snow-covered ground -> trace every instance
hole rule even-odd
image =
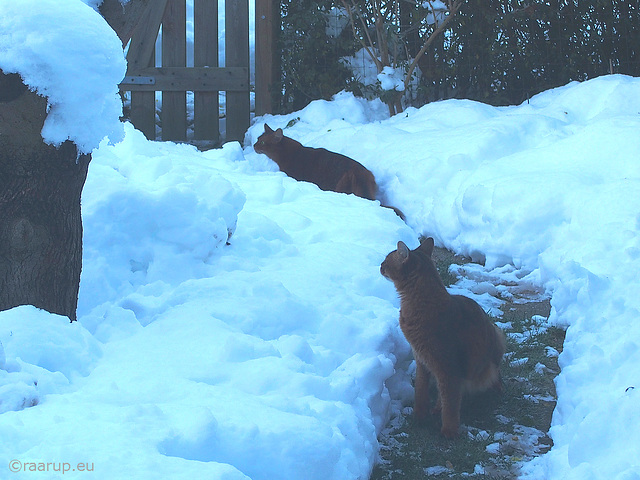
[[[497,279],[509,277],[544,287],[552,295],[549,323],[568,327],[557,385],[559,399],[550,432],[555,444],[550,453],[523,466],[524,476],[537,479],[634,478],[640,474],[638,414],[640,373],[640,308],[638,271],[640,253],[640,80],[623,76],[605,76],[581,84],[575,83],[540,94],[521,106],[497,108],[469,101],[444,101],[409,110],[390,119],[380,119],[358,112],[347,95],[340,95],[332,102],[315,102],[301,112],[275,119],[265,118],[273,128],[286,125],[292,119],[301,118],[287,133],[310,146],[324,146],[356,158],[373,171],[385,192],[386,202],[403,210],[413,231],[434,236],[439,244],[483,262]],[[260,131],[259,125],[249,131],[252,140]]]
[[[485,263],[483,278],[501,279],[544,288],[551,297],[552,311],[548,323],[568,327],[557,384],[558,402],[550,432],[555,444],[550,452],[522,466],[525,477],[533,479],[639,479],[640,312],[640,79],[612,75],[543,92],[524,105],[498,108],[463,100],[438,102],[388,118],[386,106],[341,93],[330,102],[318,101],[291,115],[259,118],[247,133],[245,145],[234,143],[203,153],[190,146],[150,142],[128,124],[121,133],[113,124],[112,106],[120,60],[114,59],[114,66],[77,91],[52,97],[49,142],[72,136],[88,149],[95,141],[97,128],[123,141],[114,145],[104,140],[95,150],[83,194],[84,258],[77,323],[25,305],[0,314],[0,478],[48,478],[77,478],[194,479],[366,479],[377,456],[377,435],[390,416],[411,401],[410,351],[397,325],[399,303],[393,285],[379,275],[379,264],[399,239],[414,247],[419,234],[433,235],[438,244]],[[293,181],[250,147],[265,123],[310,146],[322,146],[356,158],[375,174],[387,203],[399,207],[407,217],[406,225],[391,211],[362,198],[318,190],[314,185]],[[30,23],[5,16],[57,2],[82,19],[96,13],[74,0],[20,0],[0,3],[0,69],[20,72],[44,94],[66,88],[64,69],[56,72],[58,83],[35,73],[51,66],[40,58],[66,54],[64,44],[52,33],[47,48],[19,29],[56,28],[63,37],[68,25],[34,14]],[[92,54],[84,68],[108,59],[116,43],[85,42]],[[83,98],[91,98],[90,117],[74,118]],[[82,56],[82,44],[74,44],[74,55]],[[38,56],[21,58],[36,48]]]

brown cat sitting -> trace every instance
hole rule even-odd
[[[448,438],[455,437],[459,429],[461,401],[464,393],[487,390],[492,387],[501,391],[500,363],[505,350],[504,334],[493,324],[480,306],[470,298],[449,294],[441,280],[431,257],[434,246],[434,238],[427,238],[419,247],[412,251],[402,242],[398,242],[397,249],[388,254],[381,266],[381,274],[393,282],[401,298],[400,326],[413,351],[417,366],[415,384],[414,417],[419,421],[425,420],[429,409],[429,379],[432,374],[435,378],[439,394],[434,411],[440,410],[442,423],[441,433]]]
[[[321,148],[306,147],[296,140],[285,136],[281,127],[274,131],[265,123],[265,132],[257,139],[253,149],[258,153],[266,155],[278,165],[280,170],[296,180],[314,183],[322,190],[342,193],[353,194],[366,199],[375,200],[378,192],[378,187],[372,173],[360,163],[346,156]],[[394,207],[386,207],[392,209],[404,220],[402,213]]]

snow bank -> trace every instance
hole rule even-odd
[[[69,139],[76,143],[81,153],[90,153],[106,135],[115,143],[123,138],[123,130],[119,118],[122,114],[122,105],[117,86],[125,75],[126,65],[121,44],[115,33],[98,13],[80,0],[14,0],[0,2],[0,68],[6,73],[19,73],[27,86],[48,99],[49,109],[42,132],[42,137],[46,143],[58,145]]]
[[[147,142],[140,133],[127,124],[128,140],[110,148],[100,148],[99,162],[93,162],[83,198],[84,237],[85,255],[93,260],[84,264],[79,306],[80,312],[88,305],[102,305],[128,295],[143,284],[164,285],[168,288],[189,279],[200,278],[208,273],[209,266],[220,254],[236,228],[238,214],[243,208],[245,196],[241,190],[223,177],[213,163],[200,160],[192,166],[193,158],[199,158],[196,148],[189,146]],[[144,310],[144,306],[140,305],[134,308]],[[94,185],[92,178],[100,179]]]
[[[0,343],[4,348],[0,365],[0,413],[15,410],[19,410],[39,404],[42,398],[48,394],[67,392],[71,384],[89,373],[101,355],[100,345],[87,331],[78,324],[71,324],[68,318],[48,313],[31,306],[21,306],[5,312],[0,312]]]
[[[386,203],[399,207],[416,232],[433,235],[441,245],[485,263],[489,278],[514,277],[513,267],[504,272],[504,265],[512,264],[521,283],[544,287],[553,297],[550,323],[568,327],[557,385],[559,398],[551,431],[555,445],[551,452],[523,467],[529,478],[626,478],[640,471],[634,448],[640,444],[636,425],[637,384],[640,377],[639,282],[636,273],[640,267],[640,167],[637,160],[640,149],[640,80],[615,74],[543,92],[523,105],[497,108],[465,100],[442,101],[407,111],[388,120],[350,126],[337,115],[320,130],[305,123],[303,118],[285,132],[307,145],[325,147],[353,157],[373,171],[386,197]],[[286,126],[291,116],[267,120],[273,128]]]
[[[79,322],[72,326],[99,346],[87,376],[42,392],[34,384],[39,406],[0,415],[1,429],[10,433],[0,440],[2,454],[26,462],[44,459],[93,464],[96,478],[118,478],[124,470],[130,478],[155,478],[159,470],[168,478],[337,479],[366,478],[377,455],[377,434],[391,412],[392,392],[396,403],[407,397],[409,350],[397,325],[397,301],[393,287],[378,274],[379,263],[399,238],[415,243],[414,233],[391,211],[373,202],[347,195],[323,192],[313,185],[298,183],[278,172],[257,172],[236,143],[203,154],[190,146],[149,142],[127,125],[125,141],[115,146],[103,145],[95,151],[83,196],[85,259],[80,292]],[[35,312],[14,310],[0,314],[6,323],[13,326]],[[16,402],[31,398],[17,378],[12,380]],[[73,342],[58,339],[63,348],[75,349]],[[24,348],[38,351],[41,345],[33,341]],[[83,473],[69,471],[65,476],[78,479]],[[8,359],[14,355],[2,335]]]

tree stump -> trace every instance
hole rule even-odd
[[[79,155],[75,144],[68,141],[57,147],[45,144],[40,134],[47,114],[47,100],[28,89],[17,74],[5,75],[0,69],[0,311],[27,304],[76,320],[76,314],[82,259],[82,226],[80,201],[91,155]]]

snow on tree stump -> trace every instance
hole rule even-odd
[[[91,155],[79,155],[75,144],[67,140],[57,148],[43,142],[41,132],[47,113],[47,100],[26,88],[18,74],[5,75],[0,69],[0,311],[27,304],[76,320],[76,314],[82,259],[82,226],[80,200]]]

